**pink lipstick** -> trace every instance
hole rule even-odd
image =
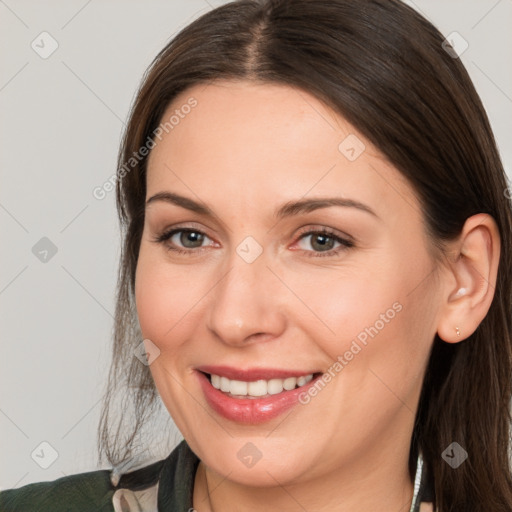
[[[202,366],[196,369],[196,373],[208,404],[215,412],[227,419],[236,422],[246,424],[260,424],[271,420],[282,414],[299,403],[299,396],[315,384],[321,373],[295,370],[267,369],[258,368],[243,370],[226,366]]]

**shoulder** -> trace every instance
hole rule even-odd
[[[112,512],[116,510],[114,496],[120,489],[138,491],[155,485],[158,481],[161,467],[165,461],[160,461],[115,478],[110,470],[101,470],[67,476],[53,481],[29,484],[17,489],[11,489],[0,492],[0,512],[84,512],[93,510],[99,512]]]
[[[43,512],[47,511],[58,512],[70,512],[90,510],[107,511],[112,511],[112,500],[113,488],[110,478],[110,472],[106,470],[100,470],[91,472],[71,475],[49,482],[42,482],[29,484],[17,489],[6,490],[0,493],[0,511],[5,512],[15,512],[20,511],[29,512],[34,511]]]

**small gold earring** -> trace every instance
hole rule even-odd
[[[460,336],[460,331],[458,326],[454,329],[456,329],[456,332],[457,336]]]

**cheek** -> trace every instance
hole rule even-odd
[[[365,306],[352,309],[347,305],[349,313],[347,317],[350,334],[340,343],[344,367],[342,372],[347,386],[359,397],[365,396],[373,401],[375,409],[384,413],[386,408],[390,411],[405,404],[408,409],[414,410],[416,404],[435,331],[435,299],[434,288],[424,281],[421,291],[411,293],[410,280],[401,276],[403,280],[397,279],[392,289],[384,287],[376,291],[376,296],[368,299]]]
[[[399,384],[401,379],[415,380],[428,358],[428,352],[435,333],[435,282],[430,275],[432,263],[425,251],[416,251],[414,258],[406,247],[401,247],[385,256],[378,258],[378,264],[367,261],[368,265],[344,270],[336,279],[317,279],[314,287],[311,283],[299,285],[300,279],[295,280],[297,293],[315,314],[305,315],[301,321],[302,329],[310,335],[328,356],[331,361],[339,361],[342,357],[343,373],[350,373],[355,380],[367,377],[369,369],[382,370],[390,381]]]
[[[201,284],[205,280],[196,274],[192,275],[184,268],[167,264],[159,252],[147,247],[143,241],[140,251],[135,280],[135,294],[137,313],[143,337],[151,340],[161,348],[171,349],[173,341],[178,339],[176,333],[183,330],[184,326],[194,321],[195,307],[207,291]]]
[[[359,261],[356,265],[347,265],[339,268],[327,269],[315,273],[315,279],[304,280],[304,272],[299,269],[294,274],[289,270],[283,279],[302,301],[295,301],[294,321],[302,324],[302,329],[310,334],[310,338],[319,343],[332,359],[349,349],[352,341],[356,339],[363,344],[377,334],[386,331],[392,323],[396,322],[402,311],[406,287],[402,275],[393,275],[388,268],[376,268]]]

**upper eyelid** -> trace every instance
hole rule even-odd
[[[307,236],[310,236],[316,233],[325,233],[333,237],[350,243],[355,244],[355,239],[350,235],[330,227],[317,225],[310,225],[299,229],[299,231],[295,236],[293,244],[295,244],[303,238]],[[180,232],[190,232],[191,231],[200,233],[214,242],[213,238],[208,235],[204,230],[191,225],[185,226],[175,226],[163,231],[160,235],[156,237],[157,240],[162,239],[167,242],[171,237]],[[207,246],[202,246],[197,248],[188,250],[192,251],[206,248]]]
[[[296,236],[301,237],[308,234],[326,232],[331,235],[351,242],[355,243],[355,238],[347,233],[344,232],[337,229],[324,226],[312,225],[313,226],[308,226],[301,228]]]

